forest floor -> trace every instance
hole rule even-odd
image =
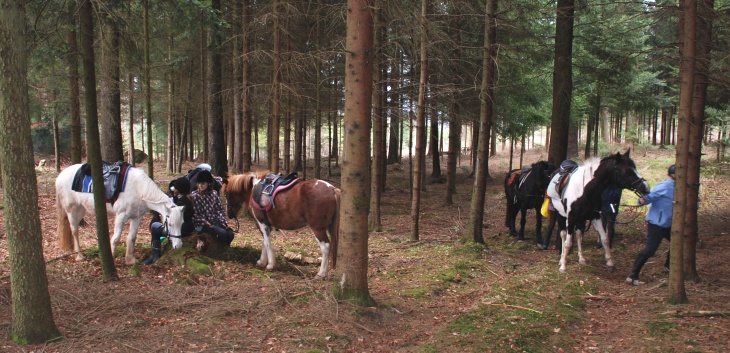
[[[578,265],[575,251],[569,258],[567,274],[558,274],[558,251],[535,249],[534,212],[529,211],[525,242],[510,237],[504,224],[504,199],[502,181],[510,163],[504,151],[490,161],[484,228],[486,247],[459,241],[467,222],[472,184],[468,155],[461,158],[454,205],[445,205],[445,184],[429,184],[423,195],[419,242],[408,241],[411,226],[407,162],[389,167],[382,207],[383,232],[369,234],[368,287],[377,307],[358,307],[335,299],[330,292],[336,281],[314,279],[318,266],[287,262],[282,256],[288,251],[319,257],[318,247],[310,231],[276,231],[273,242],[280,266],[272,271],[260,271],[251,259],[215,262],[213,274],[199,277],[164,263],[142,267],[141,274],[135,276],[120,256],[115,259],[120,281],[102,282],[99,257],[92,255],[79,262],[59,251],[56,241],[55,169],[38,170],[39,204],[44,251],[55,322],[64,338],[41,345],[19,346],[10,341],[11,316],[10,277],[3,210],[0,206],[0,352],[475,352],[730,352],[730,203],[730,165],[703,162],[699,229],[701,244],[696,257],[700,281],[685,283],[690,304],[668,305],[667,275],[661,269],[669,245],[666,241],[641,272],[645,286],[632,287],[623,282],[645,238],[644,208],[622,207],[618,219],[616,243],[613,250],[617,271],[607,272],[603,251],[595,249],[596,231],[590,229],[583,244],[588,265]],[[674,151],[643,147],[632,152],[641,173],[652,186],[663,179],[667,167],[674,160]],[[260,252],[260,236],[251,219],[242,219],[232,247]],[[134,253],[139,261],[149,254],[149,216],[145,216]],[[95,247],[94,218],[87,216],[87,225],[81,229],[84,249]],[[525,165],[547,157],[545,149],[537,148],[525,153]],[[162,172],[162,163],[154,171],[159,185],[164,188],[174,176]],[[622,204],[635,204],[635,196],[626,191]],[[326,178],[339,186],[339,177]]]

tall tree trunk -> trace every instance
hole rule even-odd
[[[145,76],[144,80],[145,100],[146,128],[147,137],[148,169],[147,173],[150,178],[154,180],[154,154],[152,138],[152,124],[151,83],[150,44],[149,11],[149,0],[144,0],[143,20],[144,34],[144,66]]]
[[[94,43],[94,33],[91,1],[83,1],[80,10],[80,23],[83,72],[83,84],[85,91],[85,102],[87,141],[87,150],[92,172],[92,184],[97,185],[104,185],[102,170],[102,163],[100,147],[100,141],[96,91],[96,80],[93,43]],[[93,192],[97,239],[101,262],[103,279],[107,281],[114,281],[118,280],[113,254],[110,244],[108,221],[106,209],[105,191],[103,187],[97,187]]]
[[[134,167],[136,163],[135,161],[134,144],[134,113],[135,107],[134,100],[135,82],[132,72],[128,73],[128,77],[129,103],[129,139],[128,162]]]
[[[241,72],[242,74],[242,80],[241,84],[242,88],[242,135],[241,139],[242,149],[241,147],[242,160],[241,171],[246,172],[251,170],[252,158],[252,122],[251,99],[251,66],[249,58],[251,47],[251,38],[250,33],[251,29],[250,0],[242,0],[242,28],[243,32],[242,41],[242,53],[243,59]]]
[[[568,153],[570,126],[570,116],[572,93],[572,50],[574,15],[574,0],[558,0],[557,5],[554,66],[553,81],[553,99],[549,155],[548,159],[558,164],[567,158]]]
[[[381,78],[382,53],[381,30],[381,17],[383,0],[374,0],[373,18],[374,40],[373,46],[375,51],[372,64],[373,68],[373,77],[374,85],[372,103],[373,144],[372,148],[371,179],[369,225],[369,229],[376,232],[381,232],[382,228],[380,204],[381,204],[381,186],[382,173],[381,169],[383,165],[382,161],[383,157],[382,142],[384,139],[384,132],[382,128],[383,112],[384,111],[381,98],[382,94],[381,90],[382,86]]]
[[[314,153],[314,178],[321,179],[321,168],[322,140],[321,136],[322,132],[322,92],[323,88],[321,75],[322,65],[320,61],[317,61],[316,75],[315,120],[314,143],[313,149]],[[321,49],[322,34],[321,27],[321,18],[322,2],[321,0],[317,0],[316,5],[317,10],[315,15],[316,25],[315,52],[319,53]]]
[[[102,65],[100,65],[101,79],[101,118],[100,122],[101,158],[108,162],[113,162],[124,160],[124,152],[121,128],[121,109],[120,80],[119,37],[119,30],[114,18],[107,12],[103,17],[102,46]]]
[[[69,24],[69,30],[67,34],[67,41],[69,49],[68,54],[69,76],[70,121],[70,128],[71,132],[70,141],[71,163],[74,164],[81,163],[83,146],[81,136],[82,135],[81,128],[80,98],[79,83],[78,58],[79,56],[77,41],[77,1],[69,1],[69,12],[68,16]]]
[[[175,72],[173,67],[171,66],[167,75],[168,95],[167,128],[167,142],[166,165],[166,169],[168,172],[172,172],[175,164],[174,158],[175,150],[175,136],[174,132],[175,128],[174,107],[174,96],[175,92],[174,79]],[[168,36],[168,62],[172,63],[172,53],[174,49],[174,37],[171,32]]]
[[[692,111],[692,105],[695,71],[697,4],[696,0],[681,0],[679,30],[680,58],[680,84],[679,109],[676,152],[676,180],[675,185],[672,230],[671,228],[669,291],[669,302],[677,304],[688,303],[684,282],[683,262],[684,250],[685,215],[687,211],[688,170],[690,126],[689,122]]]
[[[427,32],[428,0],[421,0],[421,7],[420,25],[421,30],[420,51],[420,74],[417,106],[415,124],[416,131],[415,152],[413,167],[412,183],[411,228],[410,240],[415,241],[419,240],[419,231],[421,193],[423,188],[423,181],[425,173],[425,157],[426,141],[425,114],[426,104],[425,99],[428,82],[428,36]]]
[[[696,69],[695,73],[693,98],[689,125],[690,129],[689,136],[687,174],[687,192],[684,237],[684,265],[683,271],[686,278],[696,281],[700,278],[697,271],[696,253],[698,238],[698,216],[700,177],[700,165],[702,153],[703,135],[705,123],[705,104],[709,79],[710,57],[712,38],[712,14],[714,6],[714,0],[697,0],[698,7]]]
[[[354,300],[357,304],[368,306],[376,304],[369,293],[367,279],[368,257],[368,214],[370,178],[369,168],[372,90],[373,78],[373,33],[372,0],[347,0],[347,20],[345,78],[345,139],[343,155],[341,209],[339,213],[340,220],[339,265],[335,273],[338,285],[335,290],[337,298]]]
[[[461,80],[459,75],[454,75],[454,82],[453,80],[454,89],[451,95],[451,112],[449,122],[448,151],[447,168],[447,177],[446,198],[445,202],[448,206],[453,204],[453,196],[456,192],[456,174],[458,161],[461,149],[460,143],[461,127],[461,108],[457,101],[458,95],[457,90],[461,85]],[[462,53],[461,48],[463,43],[461,33],[462,29],[461,22],[461,11],[456,7],[453,35],[457,44],[454,49],[452,55],[453,58],[454,72],[461,72],[461,67]]]
[[[200,70],[201,80],[201,93],[202,101],[200,115],[202,118],[202,125],[203,139],[202,143],[203,153],[203,160],[208,162],[210,157],[209,146],[208,112],[209,100],[208,75],[207,76],[208,66],[208,49],[207,51],[208,43],[207,44],[208,31],[203,27],[201,28],[200,49],[201,66]],[[201,22],[205,22],[205,13],[204,10],[201,14]]]
[[[430,147],[432,158],[432,170],[431,179],[436,182],[442,178],[440,164],[439,138],[439,128],[438,117],[436,109],[432,109],[432,113],[430,117],[430,123],[431,127],[430,132]]]
[[[223,30],[217,20],[213,20],[211,23],[209,50],[209,79],[210,79],[208,96],[210,97],[209,110],[208,129],[210,138],[210,164],[212,167],[212,173],[216,175],[226,175],[228,170],[227,161],[225,132],[224,130],[222,92],[222,59],[221,48],[223,41]],[[220,0],[212,0],[212,9],[216,14],[220,12],[221,6]]]
[[[241,55],[242,49],[240,37],[247,35],[242,30],[243,12],[242,8],[244,4],[240,2],[236,2],[233,6],[234,10],[233,31],[234,35],[233,42],[233,104],[234,108],[233,125],[233,131],[234,137],[231,141],[233,148],[232,160],[233,172],[242,173],[243,163],[243,102],[242,83],[243,77],[242,72],[242,59]]]
[[[483,230],[484,206],[486,195],[486,183],[489,176],[488,164],[489,152],[489,140],[494,108],[494,85],[496,54],[496,25],[497,0],[487,0],[485,6],[485,43],[483,53],[483,73],[480,98],[481,102],[478,148],[478,156],[473,186],[469,220],[467,227],[467,237],[478,243],[484,243]]]
[[[274,21],[272,42],[273,46],[273,61],[272,84],[273,95],[272,104],[272,112],[270,120],[269,138],[268,141],[270,147],[269,164],[269,169],[274,173],[278,173],[279,169],[279,137],[280,115],[280,106],[281,92],[280,81],[281,59],[281,21],[279,7],[280,0],[273,0],[273,21]]]
[[[8,183],[4,188],[4,211],[10,272],[10,291],[12,295],[12,321],[10,333],[13,341],[18,344],[36,344],[51,341],[61,336],[54,322],[43,255],[42,233],[37,202],[38,196],[30,124],[27,72],[27,55],[25,2],[10,0],[0,0],[0,159],[4,162],[0,167],[1,179],[33,182]]]

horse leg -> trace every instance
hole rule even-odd
[[[560,230],[560,234],[562,242],[562,250],[560,255],[560,259],[559,266],[560,264],[559,273],[566,273],[566,269],[567,255],[570,250],[571,246],[571,234],[565,230]]]
[[[124,213],[117,213],[115,217],[114,224],[114,231],[113,235],[110,240],[111,250],[113,255],[114,255],[116,247],[119,244],[125,221],[126,221]]]
[[[520,221],[520,229],[518,233],[518,240],[524,240],[524,230],[526,222],[526,215],[527,209],[524,207],[520,207],[520,210],[519,210],[521,218]]]
[[[542,242],[542,220],[543,218],[541,213],[540,212],[539,208],[535,208],[536,214],[536,243],[539,244]]]
[[[272,270],[275,265],[275,259],[270,236],[271,227],[263,223],[256,219],[257,223],[262,234],[262,247],[260,259],[256,262],[258,267],[264,267],[268,270]]]
[[[508,227],[509,231],[509,235],[513,237],[517,235],[516,229],[515,226],[516,221],[516,217],[518,210],[515,206],[515,205],[508,201],[507,209],[506,226]]]
[[[328,272],[328,268],[330,251],[330,244],[329,240],[327,236],[326,229],[316,230],[312,229],[318,242],[320,249],[322,253],[322,260],[319,271],[316,276],[316,278],[322,279],[326,278]]]
[[[600,219],[592,220],[594,228],[598,231],[601,243],[602,243],[605,253],[606,264],[609,272],[613,272],[615,270],[615,266],[611,256],[610,241],[608,235],[604,230],[602,220]]]
[[[142,220],[142,217],[138,217],[136,218],[131,218],[130,220],[129,233],[127,238],[126,247],[125,263],[128,265],[133,265],[137,263],[137,261],[134,255],[134,247],[136,239],[138,228]]]
[[[67,212],[69,223],[73,238],[74,246],[74,251],[76,254],[76,258],[75,256],[76,261],[80,261],[84,260],[84,256],[81,250],[79,236],[79,224],[83,218],[83,214],[77,215],[72,212]]]
[[[582,250],[582,241],[583,231],[579,229],[576,229],[575,234],[578,249],[579,263],[581,265],[585,265],[586,261],[583,255]]]

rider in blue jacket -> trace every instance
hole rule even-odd
[[[653,188],[649,194],[643,196],[638,199],[638,204],[643,205],[652,204],[646,218],[648,225],[646,244],[644,248],[635,260],[632,270],[626,280],[626,283],[633,285],[642,285],[645,283],[638,280],[640,271],[649,258],[653,256],[664,238],[670,241],[673,211],[675,176],[675,165],[668,167],[668,177]],[[665,269],[669,268],[669,252],[665,262]]]

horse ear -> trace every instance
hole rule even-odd
[[[629,147],[625,153],[624,156],[628,158],[630,157],[631,148]]]

